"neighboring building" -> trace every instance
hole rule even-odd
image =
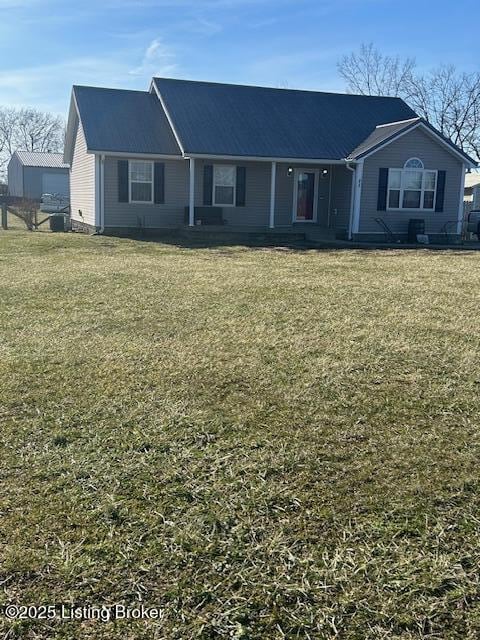
[[[472,207],[477,210],[480,210],[480,184],[479,184],[475,186],[473,190]]]
[[[465,171],[476,163],[407,106],[401,99],[278,89],[154,78],[148,92],[74,86],[66,134],[65,161],[71,165],[71,211],[73,228],[115,234],[143,229],[158,230],[203,224],[224,224],[228,230],[297,230],[309,236],[322,235],[368,240],[383,237],[382,220],[398,238],[406,237],[410,218],[422,218],[432,240],[461,232]]]
[[[465,181],[465,196],[464,200],[467,213],[473,208],[480,208],[480,172],[474,171],[467,174]]]
[[[23,197],[39,201],[43,193],[58,194],[69,198],[69,165],[63,161],[63,154],[44,152],[37,152],[15,151],[8,164],[8,192],[9,196]]]

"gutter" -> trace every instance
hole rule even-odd
[[[314,158],[295,158],[277,157],[255,156],[240,156],[220,154],[204,154],[183,152],[185,153],[184,158],[189,158],[213,160],[221,160],[234,162],[239,161],[268,162],[274,162],[286,164],[309,165],[345,165],[349,160],[342,160]]]

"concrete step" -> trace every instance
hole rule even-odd
[[[213,243],[217,244],[226,243],[232,244],[239,243],[247,243],[263,245],[291,244],[305,242],[305,234],[300,232],[292,232],[259,231],[249,230],[235,231],[223,229],[221,231],[213,230],[209,226],[208,231],[205,227],[200,231],[196,228],[180,231],[179,234],[182,238],[187,239],[193,242],[204,244]]]
[[[336,229],[322,228],[311,225],[311,227],[305,230],[305,236],[307,240],[317,241],[328,240],[336,240]]]

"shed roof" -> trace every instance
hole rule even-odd
[[[62,153],[39,152],[21,151],[17,151],[15,152],[23,166],[32,167],[59,168],[66,169],[70,168],[68,164],[64,163]]]
[[[223,84],[158,78],[154,78],[153,82],[169,115],[185,153],[236,156],[302,159],[343,159],[367,137],[377,125],[416,117],[414,111],[399,98],[365,96]]]
[[[76,103],[89,151],[102,151],[150,154],[182,155],[158,98],[147,91],[138,91],[79,86],[74,86],[73,90]]]

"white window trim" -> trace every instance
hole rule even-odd
[[[404,168],[390,168],[389,173],[387,189],[387,211],[418,212],[434,213],[436,206],[437,189],[438,181],[438,170],[428,169],[408,169]],[[404,173],[410,171],[422,171],[421,203],[420,208],[407,208],[402,206],[404,193],[403,178]],[[433,191],[430,189],[425,189],[425,173],[435,173],[435,183],[433,205],[431,208],[424,208],[424,201],[425,191]],[[390,188],[391,172],[393,171],[400,171],[401,175],[401,180],[400,189]],[[399,207],[390,207],[389,204],[390,197],[389,196],[391,190],[396,191],[400,191],[399,198]],[[405,189],[408,191],[412,191],[412,189]],[[413,189],[413,191],[418,191],[418,189]]]
[[[423,161],[420,158],[416,157],[412,157],[407,160],[404,165],[404,169],[407,170],[423,170],[425,169]],[[416,161],[420,163],[421,167],[407,167],[408,164],[412,162],[412,161]]]
[[[308,224],[317,223],[318,215],[318,205],[319,175],[320,169],[302,168],[295,168],[294,173],[294,184],[293,203],[292,222],[297,223],[304,223]],[[302,173],[314,173],[315,176],[314,181],[314,202],[313,219],[311,220],[297,219],[298,205],[298,176]]]
[[[229,207],[231,208],[236,207],[237,185],[237,180],[236,165],[226,164],[214,164],[213,167],[212,205],[220,207]],[[216,192],[215,169],[218,168],[234,168],[233,200],[233,204],[216,203]],[[217,185],[220,186],[226,186],[224,185]]]
[[[154,203],[154,162],[146,160],[134,160],[128,160],[128,177],[129,199],[129,204],[144,204],[146,205]],[[132,200],[131,189],[132,184],[130,167],[132,162],[138,162],[147,163],[151,165],[151,175],[152,177],[150,181],[134,180],[135,183],[147,184],[151,185],[151,200]]]

